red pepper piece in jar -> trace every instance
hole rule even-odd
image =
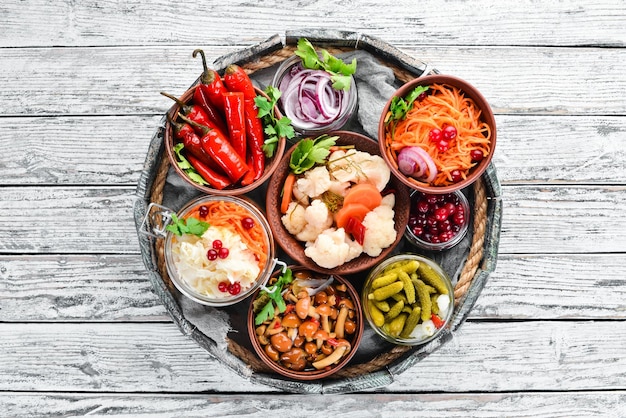
[[[221,168],[232,181],[234,183],[240,180],[249,169],[244,159],[239,156],[228,140],[219,130],[215,129],[205,128],[201,141],[203,149]],[[198,125],[190,120],[183,115],[179,113],[181,118],[192,125]]]
[[[244,93],[244,97],[249,100],[254,100],[256,93],[251,79],[243,69],[237,65],[231,64],[226,69],[224,73],[224,83],[229,91],[235,91]]]
[[[204,70],[200,78],[200,82],[199,86],[210,103],[216,108],[221,111],[223,111],[223,101],[222,94],[228,91],[219,75],[215,70],[209,69],[206,63],[206,59],[204,53],[201,49],[196,49],[193,53],[194,58],[199,53],[202,58],[203,66]]]
[[[226,118],[230,140],[231,144],[235,150],[242,158],[246,159],[246,132],[244,118],[244,95],[240,92],[228,92],[223,94],[224,106],[224,113]]]
[[[196,170],[200,175],[211,187],[216,189],[221,190],[227,187],[233,183],[226,177],[216,172],[209,167],[200,160],[196,158],[192,155],[186,155],[189,162]]]
[[[189,104],[185,103],[178,98],[170,94],[161,91],[161,94],[173,100],[178,104],[180,109],[179,112],[189,119],[200,125],[210,128],[217,128],[213,122],[209,118],[200,106],[193,104]],[[194,125],[194,129],[201,135],[201,130]]]

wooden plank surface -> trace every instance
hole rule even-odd
[[[503,2],[399,1],[383,5],[371,2],[176,2],[135,0],[129,2],[7,1],[0,8],[0,300],[0,416],[266,416],[270,414],[362,416],[495,416],[528,417],[626,416],[625,316],[626,191],[624,137],[626,130],[626,48],[626,3],[613,1]],[[456,338],[396,378],[393,384],[358,395],[287,395],[231,371],[183,334],[172,323],[150,285],[138,251],[132,207],[148,144],[164,111],[172,104],[158,92],[182,93],[201,72],[201,61],[190,56],[193,48],[203,47],[210,61],[288,30],[308,27],[351,30],[378,37],[442,71],[465,78],[481,90],[497,114],[498,144],[494,160],[503,189],[503,220],[497,267]]]

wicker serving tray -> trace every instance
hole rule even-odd
[[[434,340],[424,345],[414,347],[394,346],[377,337],[367,325],[363,340],[356,354],[347,367],[325,380],[309,382],[292,381],[272,372],[257,358],[248,339],[245,321],[249,299],[232,307],[221,309],[218,316],[226,316],[231,332],[224,332],[224,341],[220,341],[205,334],[190,321],[181,305],[181,296],[170,282],[164,264],[162,240],[156,240],[140,232],[149,203],[162,204],[168,176],[177,176],[170,167],[163,145],[165,114],[151,141],[137,190],[137,199],[134,206],[134,214],[142,256],[154,289],[180,330],[237,373],[256,382],[275,387],[287,392],[308,393],[345,393],[385,386],[393,382],[395,376],[403,372],[447,342],[464,322],[496,264],[502,212],[501,191],[495,168],[492,163],[478,182],[464,191],[469,199],[472,207],[472,224],[464,245],[436,254],[416,250],[403,239],[395,252],[417,252],[433,258],[442,264],[455,283],[455,309],[450,325]],[[311,29],[286,32],[285,41],[278,35],[251,47],[219,58],[212,67],[221,73],[230,64],[239,64],[254,78],[256,72],[273,67],[292,55],[298,39],[303,37],[333,53],[363,50],[373,55],[383,64],[392,69],[398,84],[437,71],[378,39],[360,33]],[[347,276],[359,291],[366,272],[351,276]],[[216,309],[197,306],[196,310],[206,309],[206,315],[217,315]],[[279,251],[279,258],[284,261],[287,257]],[[253,195],[254,200],[259,200],[261,195]]]

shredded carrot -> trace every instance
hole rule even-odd
[[[221,227],[230,229],[232,232],[240,236],[242,240],[253,253],[258,261],[259,268],[263,269],[267,260],[268,254],[268,244],[261,225],[255,221],[254,226],[248,230],[243,226],[242,221],[245,217],[254,219],[247,209],[233,202],[221,201],[213,201],[202,204],[208,208],[208,213],[205,218],[199,215],[199,206],[188,213],[187,217],[194,217],[209,223],[211,227]]]
[[[402,148],[409,146],[418,146],[426,150],[436,164],[438,173],[431,185],[442,186],[453,184],[451,172],[455,170],[459,170],[463,179],[467,177],[472,168],[479,163],[472,161],[470,154],[472,150],[481,150],[485,159],[491,151],[491,127],[480,119],[481,113],[472,99],[465,96],[461,90],[453,86],[442,84],[433,84],[429,86],[428,95],[421,101],[416,100],[404,119],[387,125],[385,138],[386,152],[391,161],[397,162],[397,155]],[[455,139],[451,140],[449,148],[444,152],[439,151],[436,144],[429,140],[429,134],[432,129],[437,128],[443,130],[448,124],[456,127],[457,135]],[[417,180],[410,178],[418,184],[426,184]]]

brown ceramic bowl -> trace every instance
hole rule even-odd
[[[484,173],[492,158],[496,144],[496,125],[494,115],[488,102],[476,88],[467,82],[459,78],[447,75],[430,75],[415,79],[408,82],[398,89],[385,105],[379,121],[378,136],[381,154],[386,160],[395,176],[399,178],[403,183],[412,188],[426,193],[437,194],[448,193],[463,189],[476,181]],[[481,113],[481,120],[489,126],[491,131],[490,146],[490,152],[468,172],[465,179],[449,185],[437,186],[419,181],[402,173],[398,167],[396,151],[392,151],[385,145],[386,127],[385,122],[393,97],[404,97],[418,86],[428,86],[433,84],[441,84],[455,87],[461,90],[468,98],[472,99]]]
[[[396,246],[402,238],[408,221],[410,204],[409,189],[402,184],[395,176],[391,175],[387,187],[395,191],[394,221],[397,236],[395,242],[383,250],[378,257],[371,257],[365,253],[337,267],[329,269],[317,265],[312,259],[305,255],[305,243],[299,240],[286,229],[281,220],[280,203],[283,184],[290,171],[289,161],[295,146],[286,151],[279,166],[274,173],[268,184],[266,199],[266,215],[276,241],[289,256],[299,264],[315,271],[332,274],[353,274],[370,268],[385,258]],[[354,145],[356,149],[374,155],[380,155],[379,147],[375,141],[363,135],[347,131],[335,131],[328,134],[332,136],[338,136],[337,145]]]
[[[194,182],[178,165],[173,148],[178,141],[173,137],[172,128],[168,120],[165,127],[165,147],[170,163],[177,173],[182,177],[185,182],[197,189],[207,194],[218,195],[239,195],[247,193],[255,189],[266,181],[276,169],[284,152],[286,141],[284,137],[280,138],[277,147],[276,151],[272,158],[266,158],[264,174],[254,182],[246,186],[242,186],[238,184],[233,185],[220,190]],[[189,103],[193,96],[196,86],[194,86],[186,91],[179,99],[185,103]],[[177,114],[179,110],[179,105],[175,104],[168,112],[170,117],[174,118]],[[267,96],[262,90],[255,88],[257,95]],[[279,110],[275,108],[277,118],[281,117]]]
[[[266,320],[257,326],[254,321],[256,316],[254,303],[263,289],[258,290],[252,298],[248,314],[248,332],[252,344],[258,356],[273,371],[294,380],[315,380],[325,378],[335,373],[346,365],[356,352],[361,340],[364,328],[363,315],[359,295],[349,281],[340,276],[314,272],[302,266],[290,266],[294,279],[291,284],[282,289],[286,304],[285,312],[276,317]],[[332,276],[332,282],[313,296],[309,296],[310,305],[319,317],[314,320],[307,314],[299,316],[302,311],[292,298],[303,289],[297,280],[314,278],[318,283],[306,287],[313,289],[326,282]],[[341,356],[336,362],[331,357],[333,352],[343,346]],[[322,352],[327,358],[327,366],[316,361],[324,362]],[[305,350],[310,350],[311,354],[304,359]],[[282,273],[278,270],[272,277],[277,278]],[[281,335],[274,340],[270,332]],[[324,318],[322,314],[335,311]],[[271,289],[273,282],[271,278],[268,285]],[[266,302],[260,302],[259,311]],[[307,338],[313,344],[307,347]],[[335,291],[334,304],[331,293]],[[299,360],[301,367],[295,366]],[[340,320],[343,315],[345,323]],[[316,348],[319,340],[320,348]]]

